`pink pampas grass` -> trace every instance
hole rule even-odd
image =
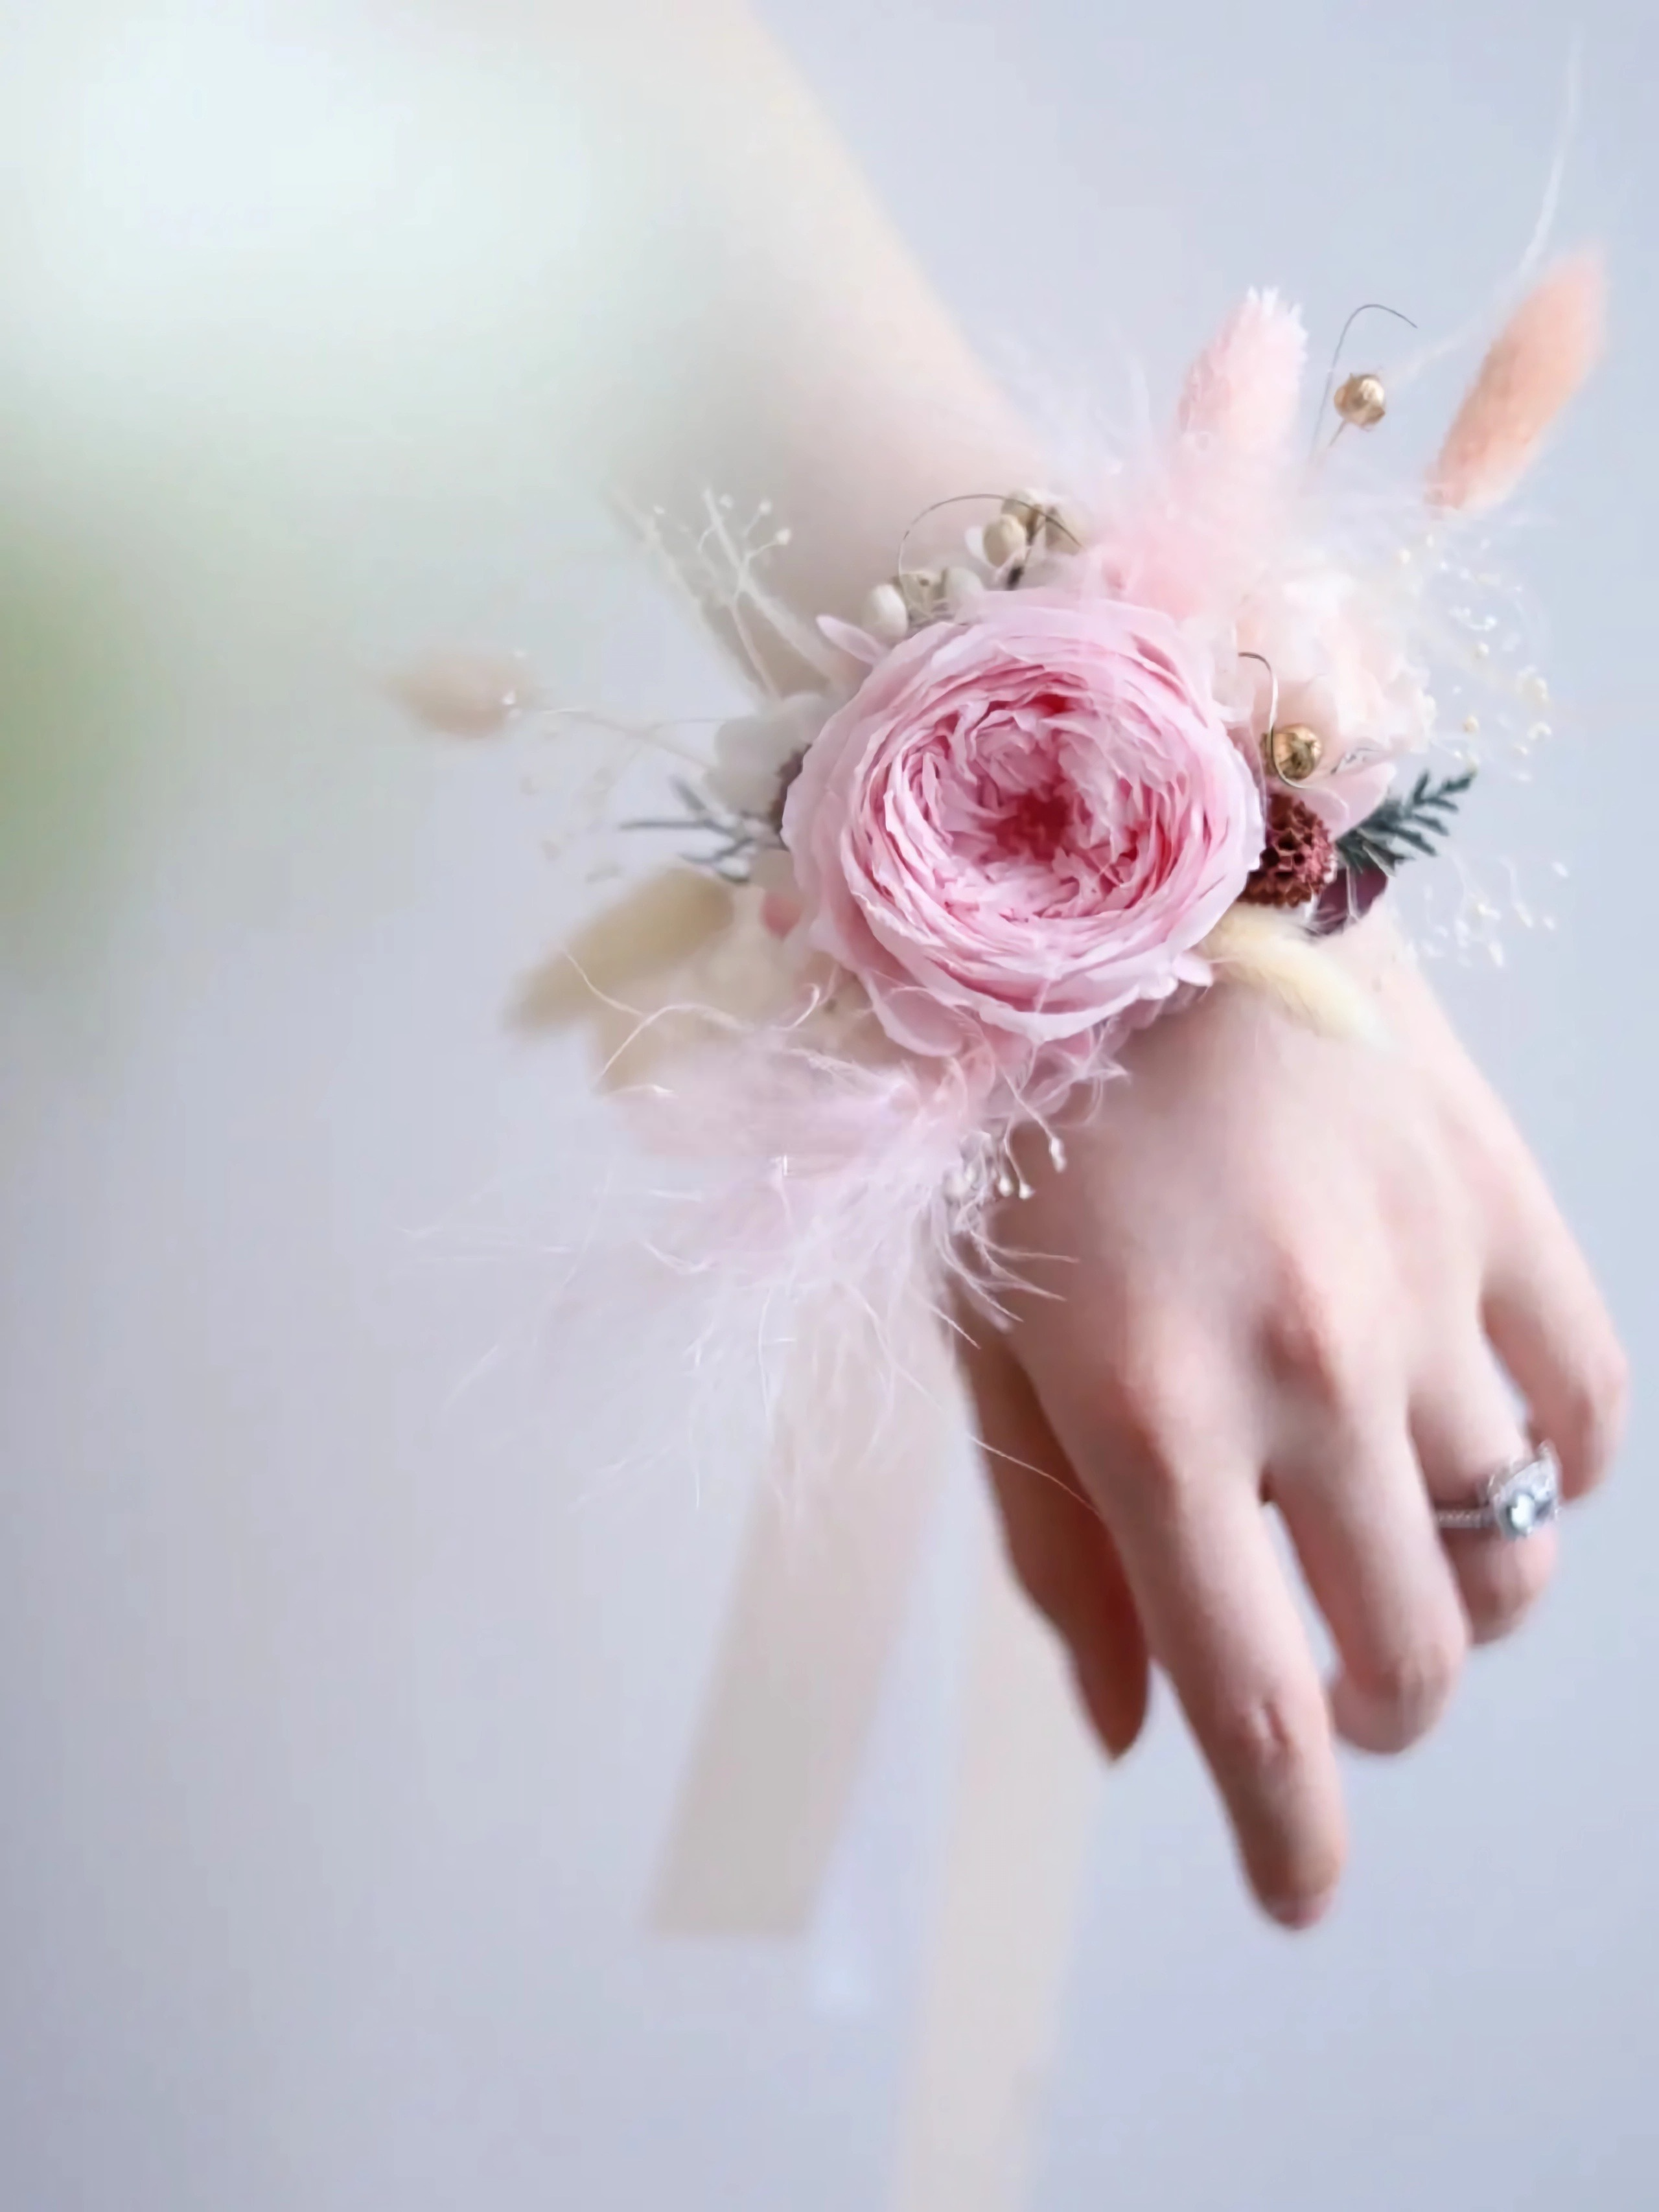
[[[1522,301],[1490,349],[1450,428],[1430,477],[1430,501],[1445,510],[1475,511],[1495,505],[1511,491],[1532,459],[1545,432],[1595,366],[1601,347],[1606,287],[1600,255],[1587,252],[1558,264]]]

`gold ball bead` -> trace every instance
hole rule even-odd
[[[1322,756],[1322,741],[1314,730],[1301,724],[1279,725],[1268,732],[1265,743],[1268,767],[1281,781],[1291,784],[1304,782],[1316,770]]]
[[[1386,395],[1381,378],[1370,372],[1352,375],[1338,387],[1333,400],[1337,411],[1346,422],[1367,429],[1382,420],[1386,411]]]

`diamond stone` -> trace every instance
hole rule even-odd
[[[1539,1519],[1540,1500],[1533,1490],[1522,1489],[1506,1503],[1504,1510],[1510,1530],[1516,1536],[1523,1536],[1532,1532]]]

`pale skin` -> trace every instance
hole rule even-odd
[[[1474,1503],[1486,1476],[1546,1436],[1559,1448],[1568,1496],[1581,1497],[1605,1474],[1624,1418],[1625,1361],[1592,1278],[1515,1127],[1463,1052],[1425,981],[1378,920],[1344,950],[1378,995],[1392,1038],[1386,1048],[1321,1040],[1238,990],[1223,989],[1148,1032],[1127,1055],[1128,1075],[1070,1130],[1063,1176],[1032,1146],[1026,1170],[1037,1191],[1006,1233],[1039,1258],[1006,1335],[976,1323],[967,1368],[1015,1569],[1065,1640],[1095,1729],[1115,1755],[1132,1745],[1145,1718],[1149,1659],[1170,1677],[1221,1792],[1254,1893],[1285,1925],[1310,1925],[1334,1896],[1346,1851],[1336,1739],[1376,1753],[1401,1752],[1433,1726],[1453,1693],[1469,1646],[1516,1629],[1549,1581],[1558,1549],[1553,1528],[1517,1544],[1486,1534],[1441,1535],[1431,1507]],[[1339,1656],[1327,1686],[1268,1532],[1267,1508],[1281,1513]]]
[[[1336,1741],[1394,1753],[1418,1740],[1446,1708],[1469,1647],[1518,1626],[1551,1576],[1558,1537],[1441,1536],[1432,1506],[1473,1501],[1487,1475],[1542,1437],[1557,1445],[1572,1498],[1605,1473],[1623,1421],[1626,1365],[1598,1291],[1528,1152],[1381,917],[1342,942],[1381,1003],[1387,1047],[1321,1039],[1239,990],[1224,988],[1134,1040],[1121,1081],[1072,1121],[1063,1175],[1034,1139],[1025,1165],[1036,1194],[1008,1211],[1006,1241],[1033,1255],[1006,1333],[969,1318],[964,1363],[1014,1569],[1066,1644],[1085,1707],[1109,1752],[1127,1751],[1143,1724],[1151,1664],[1167,1674],[1215,1778],[1255,1895],[1284,1924],[1311,1924],[1335,1892],[1346,1846]],[[595,316],[594,355],[607,363],[581,447],[602,482],[695,524],[705,487],[778,504],[796,531],[774,580],[801,608],[851,616],[922,506],[962,489],[1043,480],[1037,445],[975,363],[786,65],[740,8],[631,0],[599,22],[572,17],[571,53],[615,227],[594,252],[624,256],[639,280]],[[1271,1537],[1269,1511],[1281,1513],[1340,1659],[1327,1686]],[[782,689],[803,680],[786,650],[761,648],[763,671]],[[672,180],[675,222],[652,222],[656,177]]]

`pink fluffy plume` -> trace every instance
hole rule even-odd
[[[1528,465],[1547,429],[1593,369],[1601,349],[1607,286],[1600,255],[1589,251],[1564,260],[1549,271],[1520,304],[1490,349],[1449,429],[1430,477],[1430,499],[1441,508],[1472,512],[1492,507],[1508,495]]]
[[[1281,302],[1275,293],[1252,290],[1188,369],[1177,414],[1177,434],[1184,447],[1198,449],[1208,464],[1256,466],[1278,461],[1295,427],[1305,353],[1305,335],[1297,311]]]
[[[1219,617],[1237,605],[1276,538],[1290,483],[1286,463],[1299,405],[1306,341],[1298,313],[1273,292],[1250,292],[1188,371],[1161,483],[1148,510],[1139,517],[1119,551],[1119,582],[1125,592],[1182,621],[1193,616]]]

